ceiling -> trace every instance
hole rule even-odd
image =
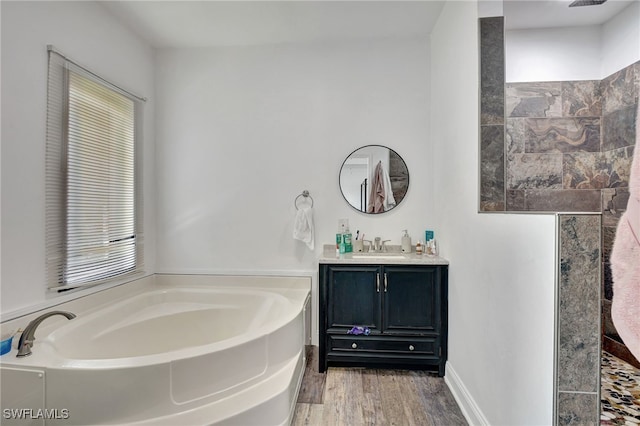
[[[544,28],[578,26],[600,25],[608,21],[636,0],[609,0],[601,5],[577,7],[567,7],[574,0],[505,0],[503,8],[505,19],[505,28],[508,30],[538,28]]]
[[[443,7],[445,1],[433,0],[404,1],[400,0],[372,1],[291,0],[285,1],[204,0],[198,1],[142,1],[123,0],[101,2],[107,9],[156,48],[255,45],[287,43],[359,40],[416,36],[426,36],[431,33]],[[505,0],[503,7],[507,29],[543,28],[567,26],[600,25],[613,17],[635,0],[609,0],[602,5],[568,8],[569,0]]]
[[[430,33],[443,7],[444,1],[211,1],[105,1],[101,3],[122,21],[156,48],[276,44],[281,43],[341,41],[396,37],[425,36]]]

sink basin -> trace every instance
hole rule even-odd
[[[351,256],[354,259],[403,259],[407,258],[404,255],[400,254],[359,254]]]

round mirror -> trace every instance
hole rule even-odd
[[[357,210],[361,212],[373,214],[383,213],[392,209],[404,200],[409,184],[409,176],[408,169],[403,159],[393,150],[387,147],[379,145],[367,145],[354,151],[345,159],[340,170],[339,182],[342,193],[346,201]]]

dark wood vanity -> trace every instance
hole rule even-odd
[[[321,259],[319,269],[319,371],[324,372],[328,366],[349,366],[432,370],[444,377],[447,355],[447,336],[448,262],[443,259],[412,255],[405,256],[402,261],[376,264],[374,258],[363,261],[348,255],[340,259]],[[370,334],[347,334],[355,326],[368,328]]]

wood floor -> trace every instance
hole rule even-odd
[[[317,347],[307,347],[307,366],[298,399],[292,425],[343,425],[347,426],[366,425],[394,425],[445,426],[468,425],[443,379],[432,373],[421,371],[412,371],[330,367],[326,374],[318,374],[317,369]]]

